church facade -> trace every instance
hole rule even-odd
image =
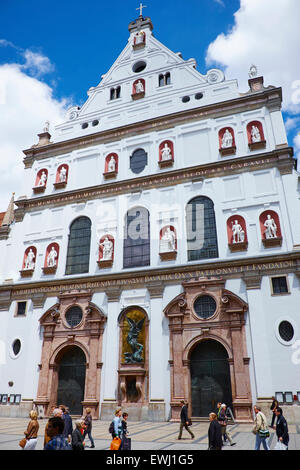
[[[24,187],[0,228],[1,270],[0,303],[2,326],[0,333],[1,415],[25,414],[34,405],[42,416],[49,416],[53,406],[64,403],[73,415],[81,415],[88,406],[96,418],[109,420],[119,405],[128,411],[131,419],[159,421],[179,419],[181,399],[188,400],[192,417],[207,417],[220,400],[230,406],[237,422],[251,422],[253,404],[258,402],[267,407],[272,397],[281,394],[291,416],[300,394],[298,376],[300,273],[299,175],[287,139],[281,111],[282,89],[266,85],[254,66],[249,73],[249,92],[241,93],[235,80],[226,80],[222,71],[214,68],[203,75],[197,71],[195,59],[184,60],[181,54],[172,52],[154,37],[151,19],[141,16],[130,24],[128,44],[98,85],[89,89],[86,104],[68,110],[65,122],[57,126],[52,136],[46,124],[37,144],[24,151]]]

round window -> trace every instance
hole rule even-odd
[[[82,318],[82,311],[80,307],[76,306],[73,307],[72,307],[66,312],[65,316],[66,320],[70,327],[75,327],[81,322]]]
[[[147,65],[145,61],[140,61],[136,62],[133,66],[132,69],[134,73],[139,73],[145,69]]]
[[[13,342],[12,347],[12,349],[15,356],[17,356],[19,353],[21,349],[21,341],[18,339],[17,339]]]
[[[189,96],[185,96],[181,99],[183,100],[181,101],[185,103],[190,101],[190,97]]]
[[[285,341],[288,342],[292,340],[294,335],[294,329],[291,323],[287,321],[282,321],[279,325],[279,327],[278,328],[280,337]]]
[[[99,124],[99,120],[96,120],[92,121],[92,126],[97,126]]]
[[[201,93],[196,93],[195,95],[195,99],[198,100],[202,99],[203,98],[203,94]]]
[[[86,129],[88,127],[88,123],[83,123],[81,127],[83,128],[81,129]]]
[[[194,309],[198,317],[204,319],[210,318],[215,312],[216,310],[216,302],[213,297],[207,295],[203,295],[203,296],[198,297],[194,303]]]

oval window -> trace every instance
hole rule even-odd
[[[279,329],[279,334],[282,339],[287,342],[289,342],[293,339],[294,335],[294,329],[291,323],[287,321],[283,321],[279,324],[278,331]]]
[[[73,306],[66,312],[65,317],[67,322],[70,327],[75,327],[81,322],[82,318],[82,312],[81,308],[77,306]]]
[[[198,317],[203,319],[207,319],[211,317],[215,313],[217,305],[215,299],[212,297],[207,295],[203,295],[203,296],[198,297],[194,303],[194,309]]]
[[[140,61],[136,62],[133,66],[132,69],[134,73],[139,73],[145,69],[147,65],[145,61]]]
[[[182,102],[185,103],[190,101],[190,97],[189,96],[185,96],[182,98]]]
[[[199,93],[195,94],[195,99],[198,100],[202,99],[203,98],[203,94],[202,93]]]
[[[21,349],[21,341],[18,339],[17,339],[13,342],[12,346],[13,352],[16,357],[19,353]]]
[[[143,171],[147,164],[147,154],[144,149],[138,149],[133,152],[133,153],[130,158],[130,169],[136,174],[140,173]]]

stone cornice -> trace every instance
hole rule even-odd
[[[24,299],[26,297],[30,298],[37,293],[44,293],[48,296],[54,297],[73,289],[88,289],[93,292],[100,291],[106,292],[109,301],[118,301],[122,289],[126,289],[153,286],[154,283],[159,281],[165,285],[176,284],[196,278],[212,276],[218,276],[222,279],[242,278],[245,282],[250,281],[249,288],[255,288],[250,279],[254,280],[258,277],[271,275],[284,274],[292,272],[299,273],[300,259],[300,252],[291,252],[286,254],[265,256],[258,258],[252,258],[227,261],[217,261],[200,264],[189,265],[149,270],[142,272],[135,272],[119,273],[107,275],[89,276],[73,279],[59,279],[51,281],[43,281],[28,283],[4,285],[0,286],[0,298],[6,299],[2,306],[7,305],[14,300]]]
[[[270,89],[265,89],[260,93],[246,94],[234,99],[224,101],[211,104],[188,110],[166,115],[104,131],[42,146],[34,146],[23,151],[25,155],[24,162],[26,168],[32,167],[33,161],[58,155],[82,149],[91,146],[108,143],[144,133],[166,129],[189,122],[197,121],[215,117],[219,117],[260,108],[265,106],[273,110],[275,105],[280,108],[282,97],[282,92],[281,88],[274,88]]]
[[[284,174],[291,173],[294,165],[292,147],[285,147],[261,154],[230,159],[191,167],[183,169],[172,170],[167,172],[124,180],[56,194],[27,199],[20,199],[14,202],[18,208],[15,211],[15,218],[16,222],[22,221],[26,211],[35,210],[47,207],[61,206],[67,204],[101,198],[110,197],[147,189],[170,186],[202,178],[210,178],[223,176],[272,167],[278,167],[280,172]]]

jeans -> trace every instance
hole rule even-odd
[[[263,443],[264,450],[270,450],[267,440],[267,438],[261,438],[258,433],[256,435],[255,450],[260,450],[261,443],[262,445]]]
[[[83,438],[84,440],[87,433],[90,440],[92,446],[94,446],[94,442],[91,434],[91,431],[86,431],[85,429],[83,436]]]

